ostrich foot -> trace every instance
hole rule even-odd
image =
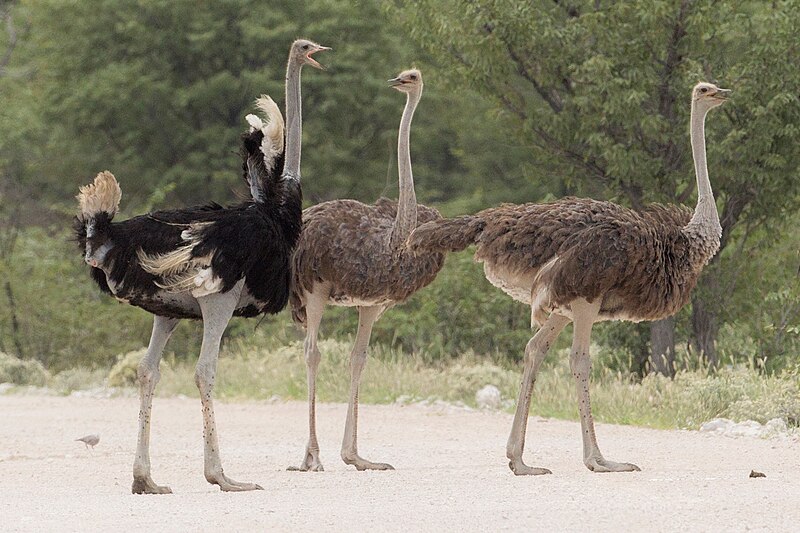
[[[527,466],[521,459],[513,459],[509,461],[509,467],[515,475],[519,476],[528,475],[539,475],[552,474],[551,470],[544,468]]]
[[[222,491],[229,492],[236,492],[258,490],[264,490],[260,485],[252,483],[244,483],[235,481],[227,477],[224,473],[221,472],[217,474],[206,474],[206,478],[209,483],[218,485]]]
[[[369,461],[362,458],[357,454],[348,455],[342,454],[342,459],[346,464],[355,466],[358,471],[371,470],[394,470],[393,466],[387,463],[378,463]]]
[[[606,460],[601,456],[591,456],[584,461],[588,469],[594,472],[599,472],[603,473],[608,472],[623,472],[642,471],[639,467],[634,464],[628,463],[620,463]]]
[[[320,472],[324,471],[323,466],[319,459],[319,452],[315,451],[313,452],[307,449],[304,460],[301,463],[299,467],[294,466],[290,466],[286,469],[289,471],[299,471],[308,472],[306,471]]]
[[[171,494],[172,490],[167,486],[157,486],[150,476],[146,476],[144,477],[134,477],[131,490],[133,494]]]

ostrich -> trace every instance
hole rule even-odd
[[[155,315],[150,345],[138,368],[141,401],[137,450],[133,468],[132,493],[171,493],[170,487],[157,485],[151,478],[149,447],[151,406],[154,389],[160,378],[159,365],[164,347],[181,318],[202,319],[204,328],[202,345],[195,376],[202,403],[204,427],[204,473],[207,480],[225,492],[261,489],[257,484],[236,482],[223,474],[212,402],[212,394],[221,337],[232,315],[250,317],[263,313],[276,313],[285,307],[289,294],[291,253],[301,229],[300,149],[301,130],[300,71],[304,64],[322,68],[310,55],[327,48],[300,39],[292,44],[287,65],[286,114],[289,125],[284,167],[283,120],[276,105],[266,96],[256,102],[265,115],[267,126],[257,117],[248,117],[251,129],[243,135],[242,152],[244,175],[254,199],[226,209],[216,204],[146,214],[122,222],[112,223],[121,198],[120,188],[111,172],[101,172],[90,185],[82,187],[78,196],[81,212],[76,219],[77,236],[94,280],[104,290],[118,299],[144,309]]]
[[[357,446],[358,393],[361,373],[365,364],[372,326],[385,310],[404,301],[433,280],[443,264],[444,254],[436,252],[412,256],[406,252],[406,240],[419,221],[425,222],[441,218],[437,211],[416,203],[410,156],[409,140],[411,120],[424,88],[419,70],[406,70],[388,82],[390,86],[406,94],[407,98],[400,125],[398,144],[399,203],[380,198],[373,206],[350,200],[329,201],[306,209],[303,214],[304,226],[293,257],[293,282],[290,300],[294,319],[307,329],[304,348],[307,367],[309,414],[309,438],[304,458],[299,466],[289,470],[322,471],[315,426],[315,387],[317,370],[321,355],[316,343],[325,304],[358,307],[359,325],[350,358],[351,379],[348,410],[341,454],[343,461],[359,470],[381,470],[394,469],[390,464],[367,461],[359,456]]]
[[[655,321],[672,315],[686,304],[703,268],[720,247],[721,228],[707,172],[704,130],[706,113],[726,100],[729,91],[708,83],[698,83],[691,93],[691,141],[699,198],[694,212],[683,206],[651,205],[636,211],[608,202],[588,199],[566,198],[546,204],[503,205],[468,216],[431,222],[419,227],[409,238],[409,247],[422,253],[462,250],[471,244],[477,244],[476,260],[483,262],[486,279],[512,297],[531,306],[532,320],[541,327],[526,345],[522,382],[507,450],[509,466],[516,475],[535,475],[551,473],[546,469],[527,466],[522,460],[532,388],[539,368],[547,352],[563,328],[572,320],[574,329],[570,365],[577,387],[582,431],[584,464],[593,472],[639,471],[635,464],[606,461],[598,447],[589,400],[590,338],[592,324],[604,320]]]

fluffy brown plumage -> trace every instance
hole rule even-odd
[[[326,305],[358,307],[359,324],[350,358],[350,398],[341,455],[344,461],[360,470],[371,469],[383,470],[392,468],[390,464],[369,462],[358,455],[357,444],[358,389],[373,325],[386,309],[405,300],[432,281],[444,263],[444,254],[440,252],[411,254],[406,247],[407,236],[421,223],[441,218],[437,211],[417,204],[410,158],[410,125],[423,88],[421,72],[411,69],[388,81],[391,86],[407,95],[406,105],[401,118],[398,140],[399,201],[381,199],[371,206],[352,200],[327,201],[303,212],[303,228],[293,258],[293,280],[290,298],[294,319],[306,327],[304,351],[307,365],[309,401],[309,438],[304,457],[297,470],[322,470],[315,426],[316,373],[321,357],[317,342],[321,320]]]
[[[655,320],[670,316],[687,303],[713,243],[689,239],[684,229],[691,219],[692,211],[684,206],[653,204],[639,211],[626,208],[610,202],[576,198],[566,198],[545,204],[506,204],[465,217],[427,224],[418,228],[408,240],[413,250],[461,250],[472,244],[477,244],[476,259],[484,263],[488,279],[515,299],[527,304],[538,304],[532,311],[540,325],[549,313],[559,308],[568,310],[571,301],[579,297],[592,301],[602,297],[601,314],[603,319]]]
[[[652,205],[637,211],[608,202],[568,197],[548,204],[503,205],[468,216],[429,222],[416,229],[408,239],[409,248],[421,253],[462,250],[471,244],[477,244],[476,260],[483,262],[487,279],[515,299],[531,305],[532,321],[542,326],[526,345],[523,376],[515,417],[507,447],[510,468],[519,476],[550,473],[546,469],[527,466],[522,459],[533,384],[542,361],[563,328],[572,320],[574,327],[570,366],[577,385],[585,465],[592,471],[615,472],[640,470],[635,464],[609,462],[599,453],[589,400],[589,349],[592,325],[601,320],[622,319],[631,321],[656,320],[670,316],[687,303],[702,269],[719,248],[721,229],[706,166],[704,123],[707,112],[725,101],[728,91],[703,82],[692,90],[691,137],[699,200],[694,212],[682,206]]]
[[[338,200],[326,202],[306,209],[303,214],[304,224],[293,259],[293,284],[291,298],[293,317],[301,324],[305,323],[305,305],[304,292],[311,292],[316,284],[330,285],[329,299],[331,303],[361,302],[381,305],[401,303],[434,280],[444,261],[444,254],[438,252],[415,255],[403,250],[390,250],[388,239],[397,215],[397,202],[382,197],[372,206],[353,200]],[[418,224],[442,218],[436,209],[417,205]]]

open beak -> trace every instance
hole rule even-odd
[[[714,95],[714,98],[722,100],[727,100],[731,93],[731,90],[727,89],[718,89]]]
[[[317,62],[314,58],[310,57],[314,54],[321,51],[326,51],[331,50],[331,47],[320,46],[315,49],[310,51],[306,54],[306,58],[307,62],[316,68],[322,70],[326,70],[326,67]]]
[[[389,87],[396,87],[404,84],[403,80],[399,78],[392,78],[394,79],[387,80]]]

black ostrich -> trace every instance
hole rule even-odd
[[[76,219],[76,234],[92,276],[102,290],[119,299],[155,314],[151,341],[138,369],[141,402],[137,451],[133,469],[133,493],[171,493],[170,487],[155,484],[151,476],[149,443],[152,396],[160,375],[158,367],[164,347],[180,318],[202,319],[205,330],[195,376],[203,407],[205,476],[210,483],[219,485],[224,492],[262,489],[257,484],[236,482],[223,474],[213,409],[212,396],[221,337],[231,317],[276,313],[285,307],[289,293],[291,253],[301,231],[300,143],[301,135],[300,70],[305,63],[321,68],[311,55],[327,48],[302,39],[292,44],[287,67],[286,116],[289,126],[284,154],[284,127],[279,108],[266,96],[256,102],[266,116],[266,125],[258,117],[247,116],[252,128],[242,136],[243,173],[254,199],[226,208],[214,204],[152,213],[112,224],[122,193],[112,173],[102,171],[90,185],[81,188],[78,198],[82,212]]]

